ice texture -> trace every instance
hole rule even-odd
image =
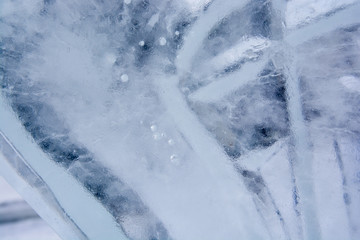
[[[257,0],[172,1],[158,0],[63,1],[47,0],[3,0],[0,4],[0,81],[1,85],[0,148],[5,163],[17,173],[26,170],[32,174],[19,174],[32,188],[43,196],[50,208],[66,215],[60,219],[82,238],[95,239],[96,233],[115,228],[113,235],[131,239],[208,239],[360,239],[360,17],[360,2],[352,0],[333,1],[313,0]],[[39,150],[47,155],[40,158],[50,162],[48,171],[64,173],[64,185],[76,180],[75,186],[67,186],[70,192],[78,192],[83,201],[105,210],[116,224],[105,226],[105,222],[86,226],[87,212],[79,213],[66,198],[56,199],[65,190],[36,160]],[[16,135],[23,135],[30,143],[24,148]],[[24,131],[15,132],[15,124],[21,124]],[[6,106],[17,116],[14,122]],[[35,179],[41,179],[41,184],[34,186]],[[60,232],[65,230],[50,222]],[[78,185],[90,195],[83,194]]]

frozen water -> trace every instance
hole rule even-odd
[[[36,187],[30,191],[36,191],[57,214],[63,210],[68,218],[59,218],[63,225],[50,222],[57,231],[78,231],[77,236],[95,239],[104,232],[115,238],[146,239],[360,239],[360,181],[359,112],[360,38],[359,2],[355,1],[294,0],[290,1],[182,0],[176,1],[148,0],[102,1],[17,1],[3,0],[0,6],[0,49],[1,112],[0,131],[7,146],[13,146],[13,155],[8,154],[0,161],[18,173],[16,156],[22,156],[21,160],[33,175],[20,175],[31,187],[35,179],[43,179],[42,188]],[[75,207],[76,197],[65,199],[64,190],[77,194],[84,203],[81,211]],[[87,216],[97,213],[105,221],[93,221]]]

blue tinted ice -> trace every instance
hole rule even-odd
[[[358,1],[293,0],[289,1],[189,0],[167,1],[160,0],[62,1],[48,0],[16,1],[5,0],[0,3],[0,81],[1,85],[0,132],[1,163],[18,173],[25,170],[32,174],[20,174],[31,190],[39,192],[52,211],[65,216],[58,219],[69,228],[58,227],[55,221],[49,222],[65,239],[72,235],[61,231],[73,231],[78,238],[96,239],[105,232],[112,239],[309,239],[356,239],[360,238],[360,63],[360,6]]]

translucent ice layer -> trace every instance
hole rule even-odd
[[[36,194],[30,205],[42,200],[49,210],[34,206],[65,239],[177,239],[360,239],[360,109],[360,20],[358,16],[360,5],[357,1],[306,1],[264,0],[164,1],[160,0],[62,1],[17,1],[3,0],[0,6],[1,87],[0,130],[1,163],[11,170],[0,172],[15,185],[25,188],[24,195]],[[18,174],[26,168],[30,175]]]

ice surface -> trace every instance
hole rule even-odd
[[[313,19],[318,17],[318,16],[326,14],[333,11],[337,9],[351,4],[357,1],[355,0],[340,0],[342,1],[334,0],[319,0],[315,1],[311,0],[290,0],[286,7],[286,21],[289,28],[291,28],[311,22]]]
[[[41,192],[49,207],[54,200],[89,239],[96,239],[103,231],[131,239],[356,239],[360,238],[359,193],[360,184],[359,133],[360,20],[356,17],[360,4],[356,1],[277,0],[271,1],[202,0],[198,1],[129,0],[125,1],[18,1],[3,0],[0,6],[1,85],[2,89],[0,130],[5,141],[36,176],[41,178],[56,200]],[[103,217],[104,221],[88,218],[87,208]],[[8,154],[4,162],[17,172],[12,155]],[[84,205],[82,211],[75,207],[77,193]],[[31,185],[32,178],[26,175],[20,177]],[[68,198],[63,194],[67,190],[75,195]],[[61,219],[65,224],[70,223],[68,219]],[[58,231],[68,231],[65,226]]]

